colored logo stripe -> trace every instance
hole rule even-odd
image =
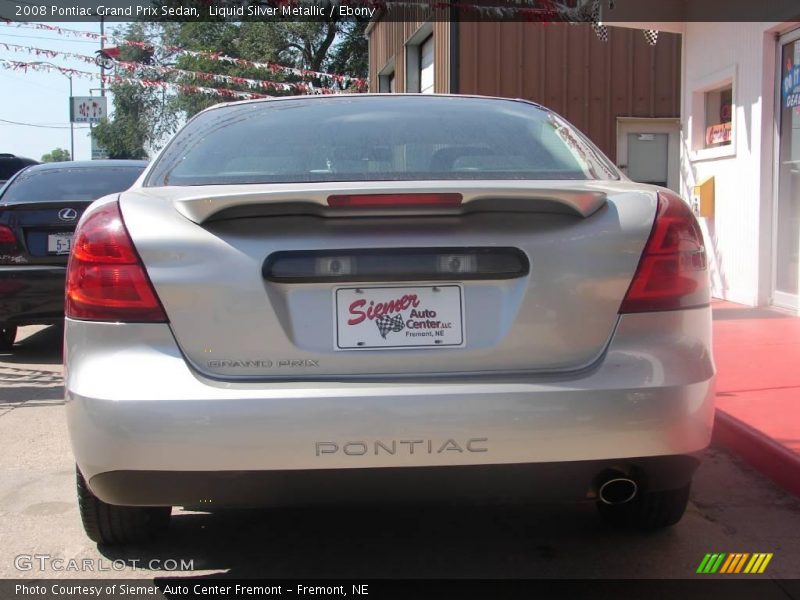
[[[766,567],[773,557],[773,553],[760,553],[758,554],[754,554],[752,559],[745,569],[744,573],[764,573]]]
[[[699,574],[714,574],[719,572],[721,574],[763,574],[767,566],[773,557],[773,553],[732,553],[728,554],[724,553],[708,553],[704,557],[696,571]]]
[[[725,553],[716,553],[712,554],[706,554],[703,560],[698,568],[697,573],[709,574],[710,573],[716,573],[726,555]]]
[[[729,574],[734,573],[739,573],[744,566],[745,562],[749,557],[749,553],[736,553],[730,555],[731,559],[728,564],[724,565],[720,573],[725,573]]]
[[[727,573],[731,567],[732,564],[734,563],[737,556],[736,554],[729,554],[727,558],[723,564],[720,571],[722,573]]]

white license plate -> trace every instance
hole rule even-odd
[[[464,310],[463,290],[461,285],[453,284],[434,286],[350,287],[334,289],[335,331],[335,350],[463,347],[465,336],[463,320]]]
[[[70,252],[72,243],[73,235],[72,233],[60,233],[56,234],[48,234],[48,247],[47,249],[48,253],[67,254]]]

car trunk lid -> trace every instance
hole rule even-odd
[[[223,379],[387,377],[475,373],[570,371],[587,367],[600,357],[616,327],[618,311],[651,230],[657,195],[629,182],[520,181],[508,182],[447,182],[374,182],[367,184],[254,185],[135,189],[120,198],[123,217],[169,319],[175,336],[187,360],[201,373]],[[334,194],[460,194],[458,206],[336,210],[326,201]],[[272,277],[276,258],[290,258],[287,269],[303,267],[300,278]],[[475,268],[445,270],[454,258]],[[332,259],[346,271],[331,275]]]

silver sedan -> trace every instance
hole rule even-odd
[[[529,102],[481,97],[402,95],[343,95],[287,98],[220,105],[200,113],[182,128],[129,191],[94,202],[79,222],[68,269],[65,342],[67,414],[76,463],[81,513],[87,534],[96,542],[123,543],[146,539],[167,527],[172,506],[202,507],[485,498],[584,500],[596,502],[603,516],[619,527],[658,528],[680,521],[699,454],[709,443],[713,419],[710,291],[702,233],[688,205],[670,190],[629,182],[585,136],[553,112]]]

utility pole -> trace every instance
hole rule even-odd
[[[100,46],[101,54],[104,49],[105,44],[104,31],[104,17],[100,16]],[[100,88],[101,92],[101,96],[105,96],[105,79],[104,74],[102,66],[100,69],[101,73]]]
[[[75,159],[74,142],[74,125],[72,112],[73,100],[73,79],[71,75],[68,75],[70,88],[69,92],[70,100],[70,133],[71,143],[70,156],[72,161],[76,160]]]
[[[104,49],[104,17],[100,16],[100,48],[101,56]],[[105,97],[105,77],[104,68],[100,66],[100,91],[101,97]],[[96,146],[96,143],[94,139],[93,124],[90,123],[90,136],[91,158],[94,161],[94,150]]]

